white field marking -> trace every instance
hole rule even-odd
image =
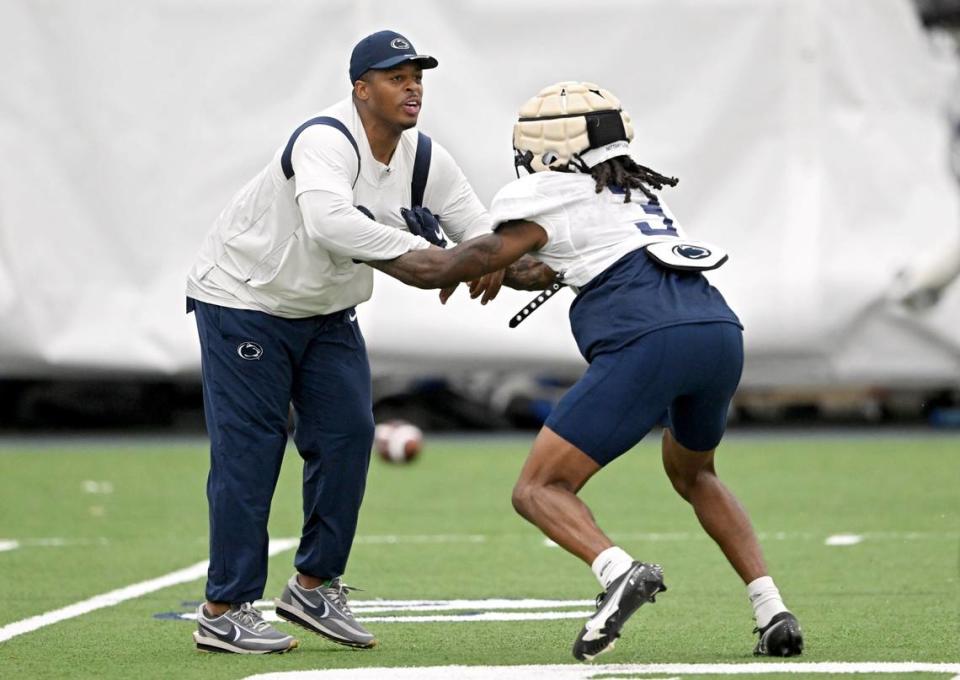
[[[704,674],[720,675],[789,674],[872,674],[915,673],[960,674],[960,663],[877,662],[819,662],[809,663],[787,662],[757,662],[734,664],[614,664],[494,666],[438,666],[428,667],[336,669],[277,672],[249,676],[244,680],[447,680],[452,677],[461,680],[591,680],[599,676],[614,678],[619,674],[629,677],[641,674],[667,674],[671,675]]]
[[[632,540],[658,542],[661,541],[677,541],[700,540],[708,537],[705,533],[673,532],[614,532],[609,534],[610,538],[617,540]]]
[[[953,540],[960,538],[960,532],[934,532],[913,531],[909,532],[865,532],[861,535],[872,540],[938,540],[942,539]]]
[[[64,620],[72,618],[103,608],[115,605],[167,587],[196,580],[206,575],[208,562],[204,561],[157,578],[141,582],[92,597],[77,603],[0,627],[0,643],[12,638]],[[268,554],[272,555],[289,550],[299,545],[299,539],[289,538],[269,541]]]
[[[114,489],[112,482],[108,481],[85,480],[81,483],[84,492],[92,494],[112,494]]]
[[[357,614],[358,621],[376,623],[417,623],[551,620],[574,618],[586,618],[594,614],[592,610],[562,611],[567,609],[594,605],[594,600],[488,599],[484,600],[356,600],[351,602],[351,607]],[[262,611],[265,620],[273,622],[282,620],[276,615],[274,602],[266,600],[259,600],[253,604]],[[180,618],[186,620],[196,620],[196,613],[192,611],[181,614]],[[384,613],[418,613],[415,615],[385,616],[370,616]],[[484,613],[463,614],[463,611],[479,611]],[[459,612],[452,614],[438,614],[434,612]],[[538,610],[549,609],[549,611],[514,611],[519,610]]]
[[[826,538],[824,544],[828,546],[848,546],[855,545],[863,541],[864,539],[863,535],[853,534],[836,534]]]
[[[585,619],[594,615],[595,611],[558,611],[536,612],[505,612],[493,611],[474,614],[447,614],[425,615],[391,616],[356,616],[357,621],[364,623],[438,623],[481,622],[528,621],[557,620],[564,619]],[[284,622],[274,611],[263,611],[263,619],[269,622]],[[196,612],[189,612],[180,616],[184,620],[196,620]]]
[[[540,599],[425,600],[386,600],[382,599],[362,600],[350,600],[350,606],[352,610],[368,613],[399,612],[429,612],[474,610],[487,611],[504,609],[509,610],[557,609],[590,606],[595,606],[594,599],[572,600]],[[253,605],[262,611],[268,612],[276,607],[273,600],[257,600]]]
[[[20,545],[19,541],[13,540],[4,540],[0,540],[0,552],[11,551],[17,549]]]
[[[86,546],[95,545],[104,546],[109,545],[109,540],[103,537],[92,539],[67,539],[54,537],[52,538],[3,539],[0,539],[0,547],[5,543],[13,543],[18,547],[26,548],[29,547],[55,547],[78,546]]]
[[[586,619],[597,612],[593,611],[558,611],[536,612],[505,612],[493,611],[476,614],[417,615],[407,616],[370,616],[358,617],[358,621],[373,623],[441,623],[474,622],[529,621],[571,619]]]
[[[677,542],[710,540],[708,535],[704,532],[613,532],[608,535],[615,540],[631,540],[657,542]],[[810,540],[819,538],[818,534],[806,532],[792,532],[776,531],[772,532],[756,532],[759,540]]]
[[[960,532],[913,531],[903,532],[863,532],[859,534],[849,534],[859,536],[864,540],[900,541],[913,540],[955,540],[960,538]],[[671,541],[710,540],[708,535],[704,532],[644,533],[640,532],[630,533],[618,533],[614,532],[609,534],[614,540],[661,541]],[[767,541],[790,541],[821,540],[824,535],[812,532],[797,532],[770,531],[757,533],[758,540]]]
[[[485,611],[505,609],[512,610],[551,609],[591,606],[595,605],[595,600],[515,599],[449,600],[355,600],[350,603],[352,609],[367,612],[410,611],[441,611],[480,610]]]
[[[353,600],[349,605],[357,614],[357,620],[375,623],[433,623],[467,621],[545,621],[555,619],[575,619],[590,617],[594,611],[562,611],[571,608],[594,606],[594,600],[542,600],[530,599],[518,600],[491,599],[487,600]],[[279,621],[273,600],[258,600],[253,603],[267,621]],[[370,614],[392,614],[414,612],[422,616],[370,616]],[[190,621],[198,618],[195,611],[181,613],[180,618]],[[464,610],[475,612],[479,610],[484,613],[463,614]],[[515,611],[524,610],[545,609],[549,611]],[[454,614],[438,614],[434,612],[458,612]]]
[[[559,547],[558,544],[551,539],[549,538],[544,538],[543,541],[543,545],[544,547],[553,548]]]
[[[480,534],[426,534],[424,535],[359,535],[355,537],[354,544],[395,544],[412,543],[416,544],[429,543],[485,543],[488,537]]]

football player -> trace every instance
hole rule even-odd
[[[759,633],[756,655],[789,656],[802,653],[803,637],[797,619],[786,607],[768,571],[747,513],[715,473],[714,455],[725,429],[728,408],[740,380],[743,360],[742,326],[719,292],[702,274],[727,259],[717,247],[687,240],[684,231],[657,191],[678,182],[634,161],[628,153],[634,129],[616,96],[591,83],[564,82],[545,88],[522,107],[513,135],[516,165],[529,173],[501,189],[490,206],[496,231],[445,250],[433,247],[370,264],[407,283],[421,287],[446,287],[511,265],[506,280],[549,285],[556,277],[577,293],[570,310],[572,332],[590,367],[553,410],[536,439],[513,491],[513,507],[555,542],[590,565],[603,588],[595,614],[585,623],[573,646],[574,657],[585,661],[611,649],[628,617],[665,588],[661,566],[637,560],[607,537],[577,493],[593,475],[634,446],[659,422],[664,421],[662,452],[664,469],[676,491],[692,505],[697,517],[746,585]],[[434,229],[434,215],[421,208],[405,215],[412,228]]]

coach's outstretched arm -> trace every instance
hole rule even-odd
[[[445,250],[435,247],[423,250],[411,251],[391,260],[367,262],[368,264],[409,285],[424,289],[445,288],[461,282],[474,280],[486,274],[508,267],[529,252],[537,250],[545,244],[547,239],[546,232],[536,223],[524,221],[515,221],[502,224],[492,233],[471,239],[451,249]],[[542,271],[536,276],[544,276]]]

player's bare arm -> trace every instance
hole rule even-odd
[[[471,299],[476,299],[482,295],[481,304],[483,305],[495,298],[503,284],[518,290],[524,290],[537,291],[547,289],[556,279],[556,272],[547,265],[537,261],[528,255],[525,255],[505,269],[490,273],[478,280],[469,282],[469,290]],[[442,297],[443,303],[449,298],[448,294]]]
[[[435,247],[424,250],[412,251],[392,260],[367,263],[409,285],[425,289],[446,288],[456,283],[475,280],[486,274],[506,268],[528,253],[537,250],[546,243],[547,236],[542,227],[533,222],[517,221],[501,225],[495,232],[465,242],[451,249],[445,250]]]
[[[524,256],[506,268],[503,282],[509,287],[519,290],[543,290],[550,286],[556,279],[556,272],[548,266],[528,256]]]

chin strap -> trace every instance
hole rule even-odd
[[[527,170],[528,174],[535,174],[532,165],[533,153],[529,150],[522,152],[515,148],[515,157],[514,162],[516,175],[519,179],[519,168],[523,167]]]

